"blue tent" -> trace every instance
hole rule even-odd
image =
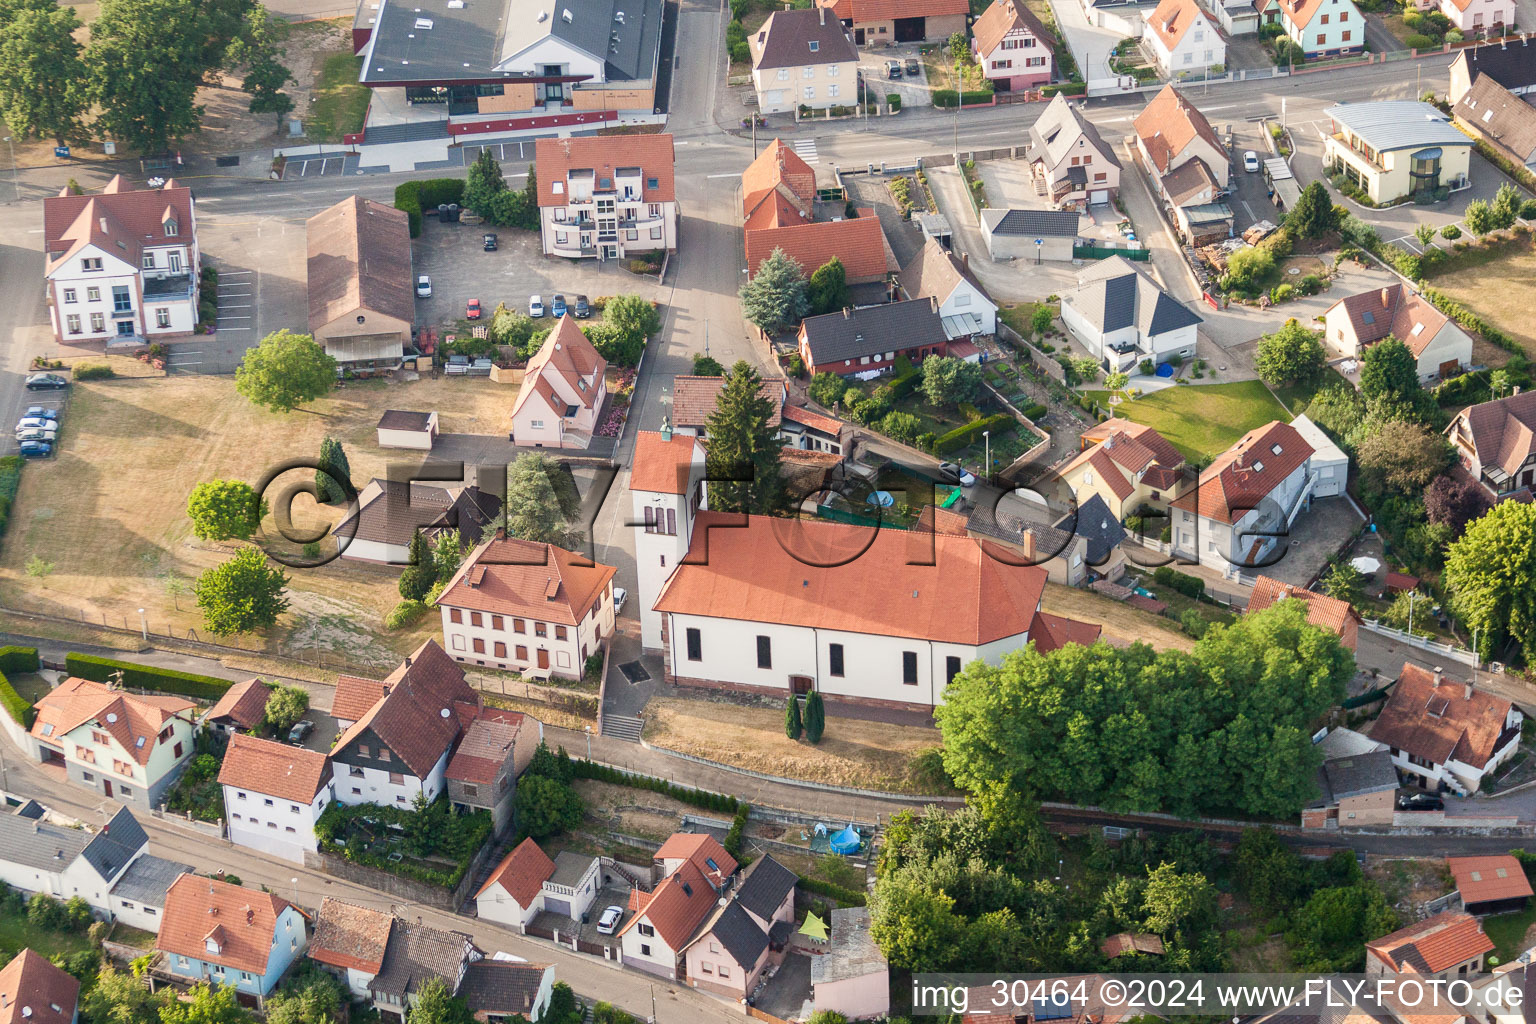
[[[832,852],[842,855],[849,855],[857,852],[863,844],[862,837],[851,825],[831,835],[829,845]]]

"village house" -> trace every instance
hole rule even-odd
[[[313,826],[334,797],[331,763],[323,752],[240,733],[230,738],[219,773],[230,842],[303,864],[304,854],[318,849]]]
[[[1160,70],[1170,78],[1183,79],[1207,76],[1223,69],[1226,61],[1225,44],[1216,28],[1194,0],[1162,0],[1147,19],[1142,38]]]
[[[1341,644],[1352,652],[1357,649],[1359,628],[1363,621],[1359,613],[1347,602],[1260,574],[1255,580],[1247,608],[1248,613],[1262,611],[1283,600],[1294,599],[1304,602],[1307,607],[1307,619],[1310,624],[1325,629],[1339,637]]]
[[[1187,491],[1171,504],[1173,552],[1229,576],[1266,567],[1300,512],[1309,507],[1316,476],[1311,467],[1312,447],[1290,425],[1275,421],[1251,431],[1215,459],[1200,475],[1198,487]]]
[[[677,207],[675,190],[673,137],[669,134],[623,135],[537,139],[535,146],[541,243],[544,255],[571,258],[625,259],[635,254],[677,250]]]
[[[964,0],[819,0],[820,6],[831,11],[835,18],[852,30],[854,41],[858,47],[875,47],[933,41],[945,41],[955,34],[966,32],[970,7]]]
[[[1289,423],[1314,450],[1310,465],[1316,481],[1313,486],[1313,497],[1330,497],[1346,493],[1348,477],[1349,458],[1346,452],[1306,415],[1298,415]]]
[[[167,695],[133,694],[80,678],[69,677],[36,702],[36,716],[30,731],[40,762],[64,765],[68,778],[107,797],[144,808],[158,807],[193,753],[196,705],[185,698]]]
[[[1399,783],[1390,753],[1384,748],[1368,752],[1327,759],[1319,769],[1317,779],[1319,795],[1302,810],[1301,823],[1304,828],[1377,827],[1393,825],[1396,795]]]
[[[635,534],[637,582],[642,648],[659,651],[662,647],[661,616],[654,605],[671,572],[687,554],[690,541],[689,519],[708,504],[704,485],[705,451],[694,436],[673,433],[670,424],[664,422],[662,431],[639,431],[631,461],[630,487],[634,520],[646,526]]]
[[[816,1012],[827,1011],[840,1013],[850,1020],[887,1017],[890,1009],[890,987],[889,964],[870,934],[870,914],[865,907],[831,909],[827,948],[824,954],[811,959],[812,1000]]]
[[[1016,259],[1061,262],[1072,261],[1078,240],[1080,216],[1076,210],[1049,210],[1014,208],[986,208],[981,211],[981,230],[993,261]]]
[[[1371,101],[1326,107],[1323,114],[1331,120],[1332,131],[1324,137],[1324,169],[1343,174],[1374,202],[1385,206],[1417,194],[1430,193],[1443,186],[1454,189],[1468,184],[1473,140],[1456,128],[1438,108],[1421,101]]]
[[[476,916],[526,933],[527,927],[540,912],[548,912],[578,920],[589,911],[602,885],[599,858],[581,855],[573,851],[560,851],[552,861],[532,839],[528,838],[507,854],[476,894]]]
[[[513,803],[516,791],[516,780],[527,767],[543,738],[543,722],[520,712],[486,707],[468,726],[445,772],[449,798],[458,812],[485,810],[491,814],[495,835],[503,835],[513,824]]]
[[[1511,396],[1467,407],[1457,412],[1445,431],[1462,467],[1495,500],[1524,493],[1536,482],[1536,392],[1523,392],[1518,387]]]
[[[35,950],[25,948],[15,955],[0,971],[0,1024],[77,1024],[80,981]]]
[[[1456,107],[1480,75],[1486,75],[1515,96],[1524,96],[1536,89],[1536,56],[1527,48],[1536,46],[1527,36],[1459,48],[1451,64],[1449,83],[1445,99]]]
[[[400,367],[410,345],[416,309],[408,213],[392,206],[353,195],[306,221],[308,320],[310,334],[342,367],[351,369]]]
[[[569,314],[561,318],[528,364],[512,410],[512,439],[519,446],[586,449],[597,431],[606,393],[605,376],[607,363]]]
[[[742,176],[743,218],[744,230],[750,231],[767,226],[778,226],[812,219],[817,190],[815,171],[789,146],[776,137],[748,166]]]
[[[1118,255],[1088,265],[1078,276],[1076,287],[1061,294],[1061,321],[1108,372],[1129,371],[1146,359],[1156,363],[1193,358],[1196,350],[1198,329],[1203,319],[1160,288],[1143,266]]]
[[[752,79],[762,114],[791,112],[801,108],[820,110],[835,106],[852,106],[858,102],[858,52],[853,39],[836,14],[823,7],[811,9],[775,10],[748,40],[752,61]]]
[[[1352,0],[1255,0],[1261,24],[1279,24],[1284,32],[1302,51],[1307,60],[1363,52],[1365,45],[1365,20]]]
[[[1226,188],[1231,172],[1226,148],[1206,117],[1170,84],[1164,87],[1133,121],[1136,145],[1162,199],[1171,207],[1179,232],[1190,245],[1227,238],[1232,230],[1232,210],[1217,197]]]
[[[1510,0],[1440,0],[1439,9],[1466,38],[1501,37],[1506,31],[1512,29],[1517,19],[1516,5]]]
[[[902,531],[869,532],[834,523],[806,523],[800,541],[811,564],[779,543],[770,519],[754,516],[730,529],[697,495],[698,440],[662,436],[651,442],[641,433],[631,483],[637,510],[664,508],[668,531],[655,539],[637,529],[637,566],[642,597],[658,591],[654,640],[643,632],[642,642],[663,647],[667,680],[674,684],[788,695],[818,689],[830,698],[888,707],[934,706],[963,665],[979,658],[994,662],[1040,633],[1037,610],[1048,574],[1037,566],[1006,563],[983,552],[977,539],[936,531],[931,564],[911,565]],[[859,558],[834,557],[856,541]],[[985,600],[959,599],[965,595],[985,595]]]
[[[947,355],[949,342],[935,297],[925,297],[808,317],[800,323],[797,348],[809,374],[824,372],[867,379],[891,368],[898,356],[904,356],[915,365],[930,355]]]
[[[236,733],[254,730],[264,721],[266,701],[273,690],[258,677],[230,686],[214,705],[202,716],[201,725],[227,738]]]
[[[1122,521],[1145,506],[1162,511],[1191,483],[1182,454],[1153,428],[1114,416],[1084,431],[1079,439],[1083,451],[1060,470],[1060,479],[1069,486],[1080,504],[1095,496],[1102,500],[1115,519]]]
[[[155,189],[132,190],[121,175],[116,175],[98,193],[76,195],[68,188],[43,200],[43,244],[47,307],[56,341],[65,344],[143,343],[191,335],[199,318],[201,256],[198,245],[194,198],[190,189],[172,180]]]
[[[479,954],[468,934],[395,920],[379,971],[367,984],[373,1007],[390,1024],[404,1024],[424,985],[434,977],[442,979],[451,993],[457,993],[472,962],[478,958]]]
[[[327,896],[323,900],[314,922],[314,927],[306,955],[345,982],[354,999],[367,999],[370,984],[380,971],[394,923],[392,915]]]
[[[719,397],[725,385],[725,377],[678,375],[673,378],[673,398],[670,422],[676,434],[703,438],[707,437],[707,420],[716,410]],[[769,402],[773,407],[766,424],[771,428],[778,428],[781,423],[781,412],[788,395],[784,378],[768,377],[763,379],[758,390],[759,397]]]
[[[1122,167],[1114,147],[1105,142],[1097,129],[1065,94],[1057,93],[1029,130],[1030,145],[1026,155],[1038,183],[1044,185],[1046,194],[1057,207],[1085,202],[1092,207],[1111,203],[1118,194]]]
[[[614,632],[613,578],[616,570],[555,546],[508,537],[500,530],[469,554],[434,603],[441,611],[445,647],[455,661],[515,670],[538,679],[556,675],[576,680],[585,673],[588,658],[601,652],[602,642]]]
[[[1038,503],[1009,493],[985,492],[975,495],[967,514],[957,514],[952,510],[925,508],[919,517],[918,529],[928,529],[930,522],[934,532],[973,537],[983,543],[983,552],[1006,563],[1043,567],[1050,582],[1068,586],[1084,586],[1100,579],[1115,581],[1125,574],[1125,559],[1122,545],[1127,533],[1099,495],[1092,494],[1062,514]],[[1032,624],[1032,639],[1042,653],[1072,642],[1090,645],[1099,638],[1099,625],[1078,622],[1041,612]]]
[[[930,238],[897,277],[897,282],[906,299],[932,298],[937,301],[939,315],[946,337],[952,341],[965,340],[977,335],[991,335],[996,332],[997,306],[981,283],[970,270],[968,253],[958,257]]]
[[[1365,944],[1366,956],[1365,975],[1375,979],[1403,974],[1442,979],[1463,978],[1483,972],[1486,955],[1494,951],[1494,944],[1485,933],[1479,920],[1466,912],[1445,910]]]
[[[1477,792],[1485,776],[1507,761],[1518,748],[1524,716],[1520,709],[1507,700],[1471,685],[1446,678],[1440,669],[1430,670],[1407,662],[1367,735],[1390,748],[1392,759],[1405,783],[1433,792],[1446,792],[1467,795]]]
[[[411,124],[418,139],[473,137],[577,124],[585,130],[623,123],[651,123],[658,105],[658,78],[665,72],[661,57],[664,3],[660,0],[597,0],[575,7],[545,8],[541,17],[509,0],[436,7],[428,15],[403,0],[380,0],[361,9],[352,29],[352,50],[361,57],[359,83],[374,91],[368,106],[389,116],[369,122],[365,135],[381,124]]]
[[[1501,84],[1491,75],[1480,73],[1454,106],[1453,112],[1457,125],[1484,140],[1515,166],[1531,170],[1536,167],[1536,108]]]
[[[98,918],[108,921],[122,920],[126,925],[154,933],[158,928],[167,889],[176,876],[192,870],[189,866],[147,855],[148,838],[128,807],[120,808],[98,832],[44,821],[42,807],[32,804],[0,815],[0,882],[25,893],[44,893],[61,901],[82,897]]]
[[[1475,916],[1525,911],[1534,892],[1519,859],[1510,854],[1484,856],[1446,857],[1446,866],[1455,882],[1465,911]]]
[[[1019,0],[994,0],[972,26],[972,51],[984,76],[1000,92],[1021,91],[1050,83],[1052,76],[1054,39],[1035,13]]]
[[[180,877],[170,888],[155,948],[161,953],[164,970],[191,983],[205,982],[234,988],[243,1003],[260,1008],[307,945],[305,918],[296,908],[277,895],[209,878],[189,874]]]
[[[380,697],[341,733],[330,752],[333,798],[346,805],[370,803],[410,807],[418,795],[430,802],[446,789],[446,766],[463,729],[479,714],[482,706],[479,693],[466,683],[463,670],[435,641],[427,640],[383,681],[374,684],[380,692]],[[360,684],[349,685],[355,695],[366,691]]]
[[[446,531],[457,531],[461,544],[472,546],[481,542],[485,526],[501,512],[501,500],[496,494],[473,485],[450,484],[416,480],[394,480],[374,478],[357,494],[354,510],[331,529],[341,557],[362,562],[402,566],[410,563],[410,543],[418,531],[430,542]]]
[[[728,898],[707,918],[682,952],[691,986],[734,999],[745,999],[754,992],[769,965],[783,964],[785,950],[794,931],[794,899],[798,877],[766,853],[749,865],[732,884]]]
[[[1458,376],[1471,366],[1473,343],[1471,337],[1421,295],[1399,282],[1339,299],[1324,312],[1325,342],[1333,355],[1360,359],[1367,347],[1390,336],[1403,342],[1415,357],[1420,381],[1427,385],[1439,379]]]

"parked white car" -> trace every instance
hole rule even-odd
[[[417,277],[416,288],[416,296],[422,298],[429,297],[433,294],[430,276],[424,274]]]

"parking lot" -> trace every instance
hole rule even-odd
[[[656,279],[630,273],[616,261],[587,260],[579,262],[543,257],[536,232],[504,228],[486,229],[498,234],[498,251],[483,252],[481,227],[463,224],[439,224],[435,218],[426,219],[420,237],[413,242],[413,260],[416,272],[431,277],[433,295],[416,301],[417,325],[450,328],[463,318],[468,299],[479,299],[486,319],[499,303],[527,313],[529,296],[539,294],[547,308],[555,293],[563,294],[570,303],[581,293],[592,299],[633,292],[654,300],[660,297],[661,289]]]
[[[335,177],[347,174],[355,174],[359,161],[358,156],[344,154],[289,158],[284,164],[282,180],[310,179],[329,175]]]
[[[859,55],[861,76],[871,91],[878,95],[883,107],[887,96],[894,93],[900,96],[903,108],[923,106],[932,106],[932,95],[916,44],[862,50]],[[892,79],[888,72],[888,63],[894,60],[903,62],[903,72],[900,78]],[[919,60],[916,75],[907,74],[907,59]],[[856,98],[849,101],[850,105],[857,102]]]
[[[1239,234],[1260,220],[1277,221],[1277,211],[1268,195],[1268,187],[1262,172],[1249,172],[1244,169],[1243,160],[1245,152],[1253,151],[1262,165],[1271,155],[1264,138],[1265,126],[1262,122],[1245,122],[1233,123],[1231,153],[1234,187],[1228,201],[1235,217],[1235,228]]]
[[[13,419],[11,421],[14,426],[33,409],[45,410],[43,418],[47,418],[45,413],[52,413],[59,425],[57,435],[62,433],[63,424],[70,388],[55,390],[40,390],[36,391],[20,388]],[[3,454],[15,454],[19,449],[19,442],[15,439],[14,432],[8,436]],[[66,369],[57,371],[44,371],[68,378],[69,373]]]

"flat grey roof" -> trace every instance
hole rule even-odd
[[[811,978],[813,985],[861,977],[874,973],[888,971],[888,963],[869,934],[870,916],[867,908],[835,908],[830,914],[829,947],[825,955],[811,957]]]
[[[1429,104],[1418,101],[1377,101],[1332,106],[1323,111],[1326,116],[1342,125],[1376,151],[1384,152],[1410,148],[1442,146],[1473,146],[1472,140],[1453,125],[1449,116]]]
[[[555,869],[549,880],[553,884],[573,888],[579,883],[591,866],[593,858],[568,850],[563,850],[558,853],[555,859]]]
[[[195,872],[192,866],[145,854],[136,859],[113,887],[111,891],[115,897],[159,908],[164,906],[167,890],[179,875]]]
[[[423,8],[417,0],[381,0],[375,21],[360,81],[367,83],[447,84],[457,81],[518,80],[528,76],[496,70],[510,55],[550,35],[605,63],[608,82],[650,81],[655,75],[662,28],[663,0],[465,0],[460,8],[438,3]],[[422,17],[433,22],[430,29],[415,27]]]

